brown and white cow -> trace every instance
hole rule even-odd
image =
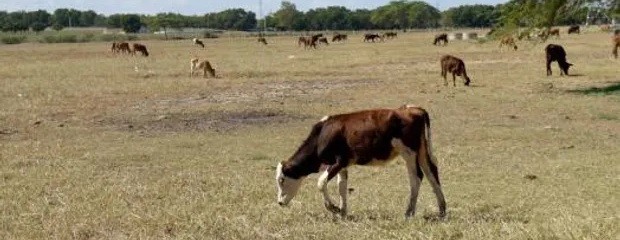
[[[276,180],[278,192],[277,201],[281,206],[285,206],[293,199],[300,187],[302,182],[308,175],[319,172],[322,166],[328,166],[326,170],[322,172],[318,180],[318,187],[323,196],[325,207],[330,211],[343,217],[347,215],[347,191],[348,167],[355,165],[369,166],[386,164],[400,154],[405,161],[410,183],[410,194],[405,216],[410,217],[415,214],[417,198],[422,178],[426,175],[432,187],[437,199],[440,217],[445,216],[446,208],[445,199],[440,184],[437,164],[432,154],[430,120],[428,113],[422,108],[406,105],[396,109],[373,109],[337,115],[327,116],[314,125],[307,138],[289,159],[278,164],[276,171]],[[340,200],[338,207],[334,204],[327,192],[327,183],[337,175]]]

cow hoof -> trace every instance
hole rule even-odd
[[[335,214],[337,214],[341,213],[341,209],[336,206],[330,203],[325,203],[325,207],[331,212]]]

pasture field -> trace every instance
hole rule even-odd
[[[545,76],[543,44],[519,43],[519,50],[498,49],[498,42],[453,41],[446,47],[431,46],[433,33],[399,33],[399,38],[382,43],[362,43],[361,35],[349,36],[349,42],[307,51],[297,46],[294,37],[268,37],[269,46],[258,45],[255,38],[205,39],[206,49],[197,48],[189,41],[146,41],[151,58],[116,56],[109,52],[109,43],[1,45],[0,55],[0,239],[617,239],[620,234],[620,60],[612,60],[610,34],[594,33],[567,36],[563,28],[561,38],[548,41],[564,45],[575,76],[560,77],[557,63],[553,63],[554,76]],[[403,218],[410,187],[402,159],[382,168],[352,167],[350,171],[349,219],[342,221],[326,211],[316,185],[317,174],[308,178],[289,207],[282,208],[276,205],[275,164],[290,157],[309,132],[311,126],[323,116],[368,108],[397,107],[409,102],[426,108],[431,115],[434,149],[448,206],[448,218],[437,221],[437,207],[428,182],[423,181],[416,215],[408,221]],[[455,87],[443,85],[438,59],[444,54],[453,54],[464,59],[473,84],[465,88],[459,78]],[[188,78],[190,57],[209,58],[221,79]],[[335,181],[329,185],[335,198]]]

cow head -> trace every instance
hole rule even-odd
[[[573,64],[566,62],[559,62],[559,63],[561,70],[565,73],[563,74],[569,75],[569,73],[568,72],[570,67],[574,65]]]
[[[293,198],[295,196],[301,185],[303,178],[296,179],[289,177],[284,174],[283,168],[283,164],[279,163],[276,169],[276,181],[278,193],[277,198],[278,204],[281,206],[286,206]]]

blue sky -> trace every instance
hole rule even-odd
[[[208,12],[216,12],[231,8],[243,8],[254,12],[259,13],[259,0],[145,0],[0,0],[0,10],[11,11],[44,9],[50,11],[59,8],[74,8],[82,10],[91,10],[108,15],[115,13],[136,13],[151,14],[161,12],[174,12],[188,15],[192,15],[196,14],[201,15]],[[312,8],[331,6],[344,6],[350,9],[365,8],[372,9],[390,2],[390,0],[290,0],[296,5],[299,10],[305,11]],[[466,4],[497,4],[507,2],[507,0],[425,0],[430,4],[437,7],[442,10],[455,6]],[[267,13],[278,10],[281,0],[262,0],[263,4],[263,13]]]

